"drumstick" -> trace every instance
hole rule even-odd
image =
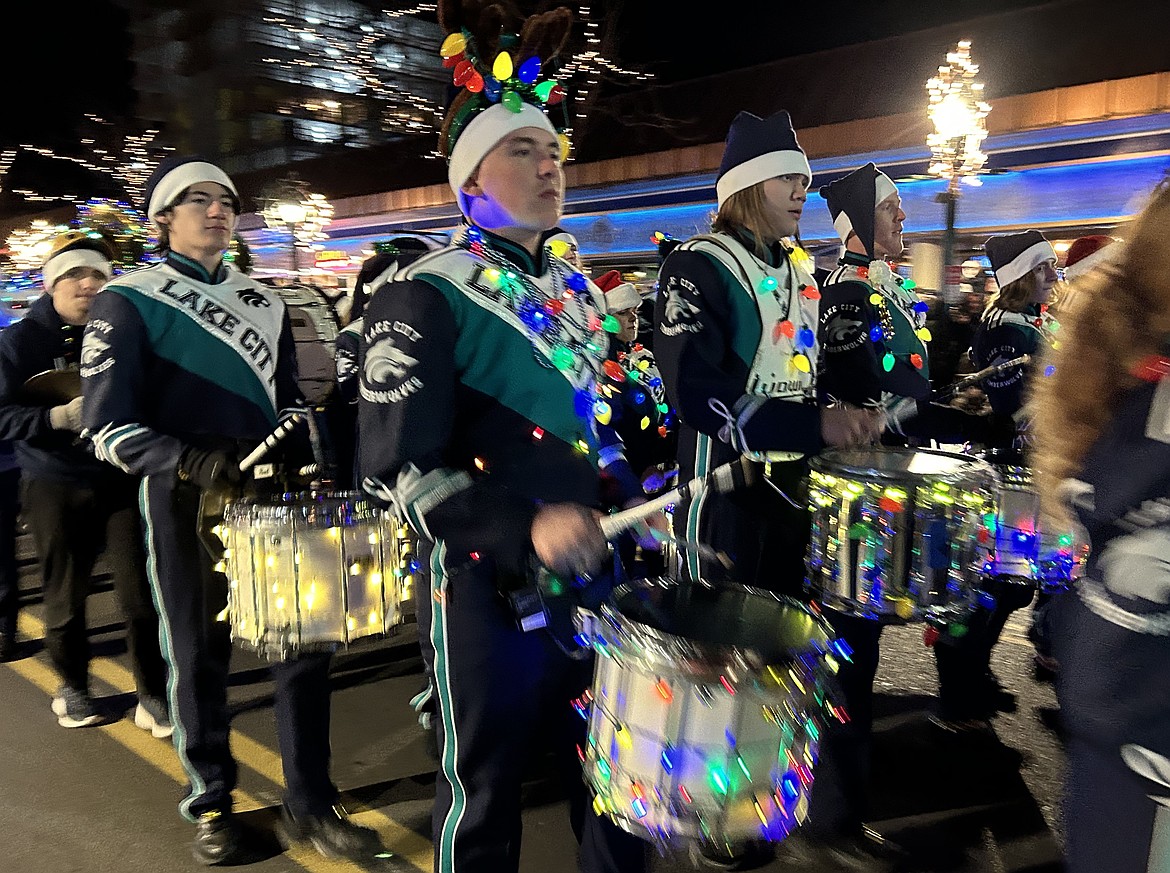
[[[1025,365],[1032,359],[1028,353],[1004,362],[987,367],[956,381],[950,385],[932,392],[925,398],[928,403],[946,398],[967,387],[1006,370]],[[890,404],[882,407],[887,416],[888,425],[896,427],[917,414],[917,402],[910,403],[899,412],[899,406],[912,398],[898,398]]]
[[[257,462],[274,446],[290,432],[304,417],[303,413],[294,412],[282,423],[259,445],[240,462],[239,466],[240,472],[246,472]]]
[[[734,475],[736,470],[743,470],[745,459],[741,457],[718,467],[704,476],[698,477],[652,500],[600,519],[600,526],[605,540],[612,540],[645,519],[672,504],[692,497],[696,497],[711,486],[719,493],[727,492],[735,488]]]

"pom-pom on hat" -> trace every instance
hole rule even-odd
[[[1055,266],[1057,256],[1050,242],[1037,230],[1030,230],[1019,233],[990,237],[985,244],[985,251],[990,262],[998,284],[1001,289],[1023,277],[1033,269],[1045,261],[1051,260]]]
[[[486,155],[505,137],[522,128],[535,127],[545,130],[560,143],[562,159],[567,159],[569,145],[561,130],[569,125],[564,88],[546,74],[545,67],[564,45],[572,24],[572,13],[564,7],[524,18],[510,0],[443,0],[438,5],[438,21],[448,35],[439,49],[445,67],[451,68],[453,84],[462,89],[451,103],[440,136],[440,149],[448,157],[448,182],[465,214],[468,202],[461,190]],[[555,124],[544,109],[560,104],[560,119]]]
[[[93,269],[103,274],[107,280],[113,275],[112,262],[114,255],[108,243],[99,236],[93,236],[83,231],[70,231],[55,238],[43,267],[42,280],[45,289],[51,291],[55,283],[69,271],[81,267]]]
[[[847,242],[850,233],[856,234],[869,257],[874,258],[874,227],[876,206],[899,191],[891,179],[871,162],[841,178],[819,189],[820,196],[824,199],[832,217],[834,226],[843,244]]]
[[[788,112],[781,110],[765,119],[743,110],[734,119],[729,130],[716,182],[717,198],[719,207],[733,194],[774,177],[790,174],[802,174],[811,181],[812,173],[806,154],[799,145]]]
[[[615,313],[638,307],[642,298],[633,284],[622,280],[619,270],[610,270],[593,281],[604,293],[605,305],[607,313]]]
[[[1105,248],[1119,241],[1115,238],[1107,235],[1090,235],[1079,238],[1072,243],[1066,255],[1066,263],[1064,269],[1064,279],[1071,280],[1086,273],[1095,267],[1104,264],[1117,254],[1116,248],[1107,252]]]
[[[239,194],[230,177],[220,168],[197,155],[187,156],[172,156],[160,162],[147,182],[144,195],[144,206],[148,220],[158,229],[157,215],[174,205],[179,195],[193,185],[204,182],[215,182],[225,187],[232,195],[234,200],[233,207],[238,215],[240,210]]]

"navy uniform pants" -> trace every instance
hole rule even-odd
[[[176,751],[191,783],[179,811],[192,822],[205,812],[231,810],[231,793],[236,784],[237,768],[229,747],[230,713],[227,700],[231,647],[228,622],[216,619],[227,605],[228,579],[213,569],[212,556],[199,537],[199,488],[177,482],[173,476],[151,476],[144,479],[140,491],[148,555],[148,574],[160,619],[160,639],[169,670],[168,691]],[[317,815],[328,811],[339,797],[330,777],[330,719],[329,652],[274,663],[271,671],[275,685],[274,710],[286,787],[285,802],[294,816]]]
[[[429,587],[432,597],[418,596],[419,628],[428,628],[434,649],[433,669],[438,706],[437,735],[440,758],[433,815],[435,873],[514,873],[519,867],[521,832],[521,786],[532,765],[554,766],[569,792],[571,823],[580,846],[579,869],[583,873],[645,873],[649,844],[617,828],[607,819],[594,815],[575,747],[584,743],[586,725],[570,704],[586,690],[592,678],[592,661],[570,659],[544,630],[521,633],[485,566],[449,576],[444,564],[445,546],[441,543],[420,547],[419,595]],[[533,755],[547,746],[548,761]]]
[[[86,601],[92,585],[91,575],[98,557],[104,553],[111,570],[114,588],[127,625],[126,638],[138,694],[162,698],[165,692],[165,666],[159,651],[158,621],[147,582],[142,542],[142,527],[136,502],[137,482],[129,477],[95,484],[27,477],[22,481],[24,513],[41,567],[46,629],[45,645],[52,664],[64,684],[79,691],[88,691],[90,651],[86,620]]]
[[[18,518],[20,507],[19,493],[20,487],[20,472],[18,468],[0,471],[0,635],[16,638],[19,609],[19,577],[16,556],[16,541]]]

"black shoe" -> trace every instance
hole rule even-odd
[[[1010,713],[1017,711],[1017,698],[1015,694],[1002,686],[995,674],[989,671],[986,677],[987,686],[985,691],[987,706],[990,715],[996,712]]]
[[[215,811],[202,814],[196,824],[196,833],[192,848],[196,861],[209,866],[238,863],[243,859],[244,851],[243,831],[238,821],[231,812],[222,812]]]
[[[296,843],[309,842],[320,855],[330,859],[369,860],[385,850],[376,831],[358,825],[351,820],[342,806],[336,805],[328,812],[322,815],[293,817],[286,805],[282,805],[281,816],[276,835],[286,848]]]
[[[18,644],[15,635],[9,634],[0,634],[0,662],[8,662],[16,660],[19,656],[20,652]]]
[[[775,848],[776,860],[781,864],[794,869],[856,871],[860,873],[891,873],[907,858],[907,853],[900,847],[868,828],[863,827],[856,835],[841,835],[830,840],[814,836],[802,828],[798,828]]]
[[[1037,653],[1033,656],[1033,676],[1036,681],[1051,683],[1055,682],[1059,663],[1055,658]]]

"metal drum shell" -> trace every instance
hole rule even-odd
[[[394,523],[359,492],[306,492],[285,494],[266,499],[240,499],[225,506],[221,535],[226,549],[222,568],[230,580],[227,614],[233,642],[269,660],[283,660],[305,651],[331,651],[362,639],[392,633],[401,622],[402,571]]]
[[[598,814],[608,814],[618,826],[665,849],[694,848],[708,841],[724,846],[760,839],[781,840],[806,817],[821,731],[835,712],[826,688],[836,667],[831,627],[804,603],[737,584],[706,588],[659,578],[620,586],[598,612],[578,613],[579,640],[597,651],[592,689],[575,705],[590,724],[581,760]]]
[[[999,475],[993,466],[971,456],[928,449],[883,447],[851,450],[829,449],[810,460],[809,495],[812,527],[806,565],[811,595],[826,607],[850,615],[888,622],[925,621],[941,626],[965,619],[977,602],[981,571],[991,550],[986,512],[994,510]]]

